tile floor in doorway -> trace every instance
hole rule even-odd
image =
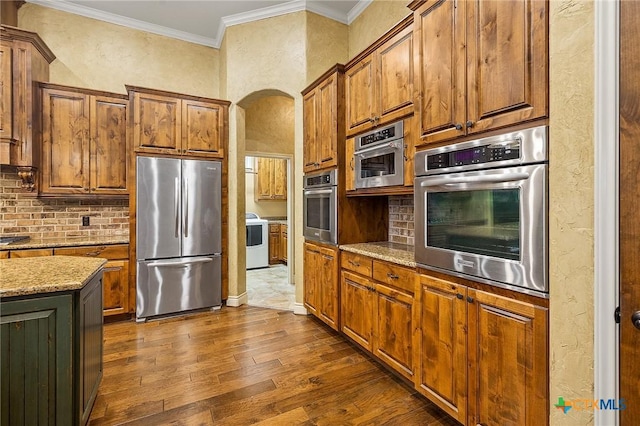
[[[248,305],[253,306],[293,311],[295,300],[295,285],[287,283],[287,265],[274,265],[269,267],[249,270],[246,271],[246,277],[248,300]]]

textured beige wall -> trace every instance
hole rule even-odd
[[[593,287],[594,281],[594,137],[593,129],[594,113],[594,2],[581,0],[550,1],[550,195],[549,200],[550,248],[550,398],[553,405],[561,395],[566,399],[593,399],[594,337]],[[566,415],[551,406],[551,424],[560,426],[593,424],[593,411],[570,410]]]
[[[349,42],[349,58],[353,58],[379,38],[379,37],[412,12],[407,6],[410,2],[406,0],[374,0],[349,26],[348,36]]]
[[[294,102],[292,98],[283,96],[269,96],[259,98],[245,107],[246,130],[245,148],[247,152],[256,153],[268,153],[293,155],[295,148],[295,137]]]
[[[19,9],[19,27],[37,32],[58,58],[50,65],[51,82],[119,93],[126,93],[125,84],[154,88],[207,97],[219,98],[220,94],[219,75],[219,50],[140,31],[28,3]]]
[[[345,25],[322,16],[312,13],[307,13],[307,46],[306,50],[307,60],[307,78],[306,85],[309,85],[326,71],[337,63],[345,64],[348,60],[348,47],[349,27]]]

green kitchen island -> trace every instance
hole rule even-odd
[[[28,258],[0,259],[0,425],[32,425],[36,424],[83,425],[87,423],[102,376],[102,354],[103,350],[102,271],[106,259],[62,256]]]

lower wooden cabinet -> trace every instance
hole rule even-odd
[[[308,311],[334,329],[339,331],[339,310],[340,302],[339,297],[338,264],[339,251],[337,247],[327,246],[309,242],[305,242],[304,247],[304,304]]]
[[[346,252],[342,252],[341,293],[341,329],[343,333],[359,344],[409,380],[413,380],[414,372],[414,311],[415,307],[413,294],[414,282],[414,272],[403,267]]]
[[[9,258],[25,258],[34,257],[49,256],[53,255],[53,249],[26,249],[22,250],[14,250],[10,251]]]
[[[2,424],[40,424],[83,425],[87,423],[103,373],[102,273],[98,273],[80,290],[64,293],[24,299],[17,297],[3,299],[0,308],[2,312],[2,322],[0,329],[2,348],[0,361]]]
[[[547,334],[548,313],[546,308],[425,275],[418,275],[417,301],[420,307],[416,317],[418,328],[416,389],[457,420],[463,424],[501,425],[505,424],[534,425],[549,417]]]
[[[271,223],[269,226],[269,264],[271,265],[279,263],[280,257],[281,248],[280,247],[281,243],[280,230],[280,224],[275,224]]]
[[[288,261],[287,257],[288,243],[288,226],[285,224],[280,224],[280,254],[279,259],[286,264]]]

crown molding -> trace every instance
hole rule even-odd
[[[80,5],[62,0],[25,0],[29,3],[115,24],[151,33],[219,49],[223,39],[226,28],[259,20],[307,10],[348,25],[360,15],[373,0],[360,0],[346,16],[326,7],[310,3],[306,0],[296,0],[248,12],[222,17],[215,39],[194,34],[138,20]]]
[[[62,0],[27,0],[27,2],[38,5],[106,22],[156,34],[211,47],[219,48],[219,43],[214,39],[185,32],[123,16],[102,11],[88,7],[79,5]]]

